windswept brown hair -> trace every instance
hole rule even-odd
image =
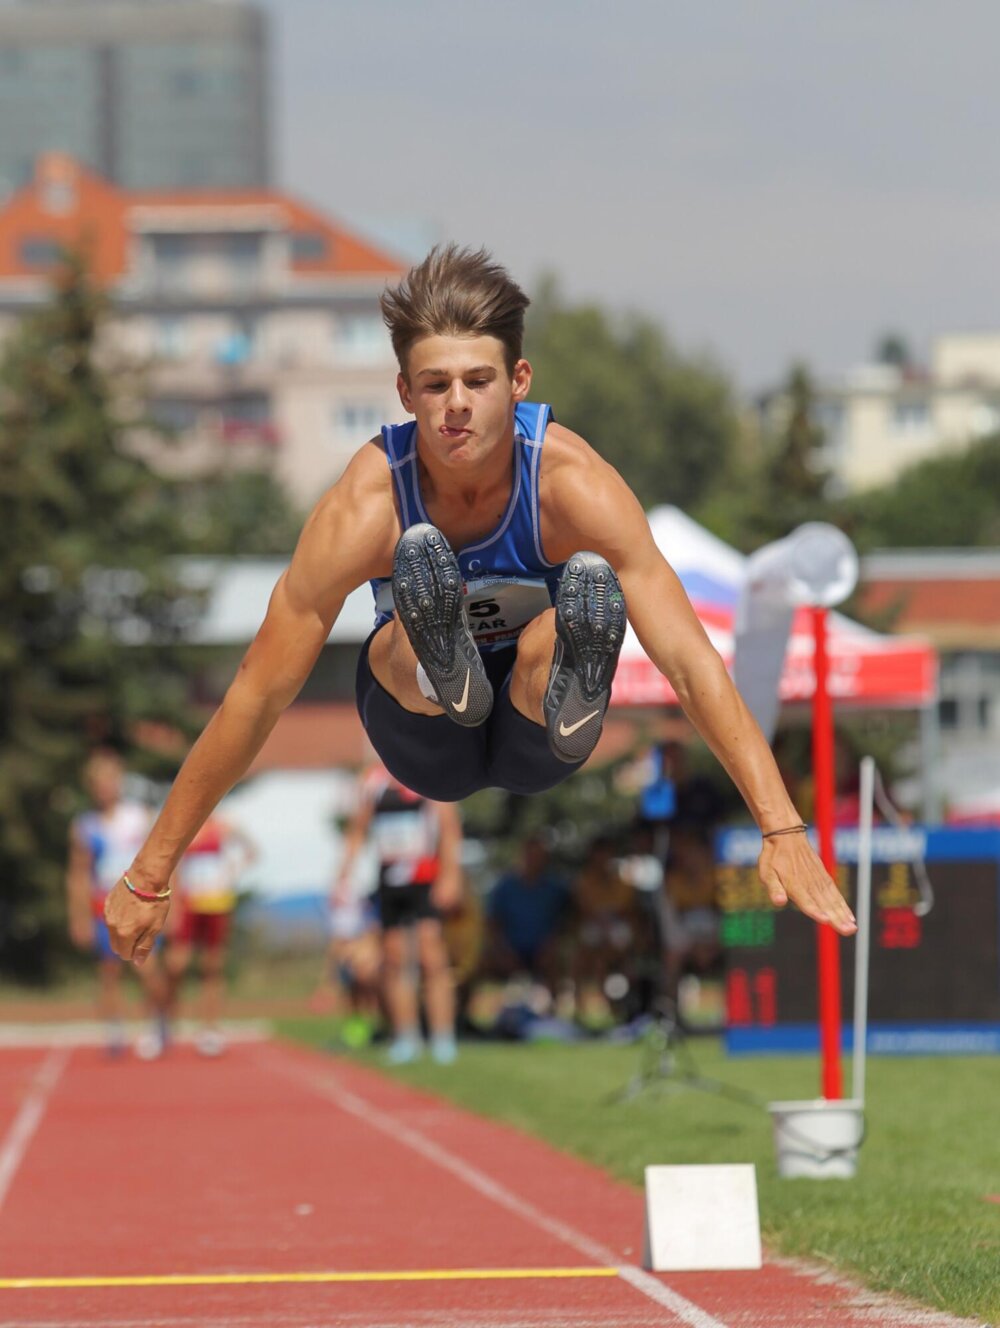
[[[408,353],[415,341],[427,335],[491,335],[503,342],[507,370],[510,375],[522,354],[524,314],[530,300],[485,248],[474,250],[453,245],[438,246],[397,285],[386,289],[379,301],[401,371],[406,375]]]

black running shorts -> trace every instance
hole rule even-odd
[[[440,920],[440,913],[433,904],[431,886],[427,884],[414,884],[399,886],[391,886],[381,883],[378,888],[378,907],[380,923],[383,930],[412,927],[425,920]]]
[[[558,759],[550,749],[545,728],[521,715],[509,701],[509,680],[516,656],[516,646],[483,653],[483,661],[495,693],[492,712],[481,726],[465,729],[446,717],[421,715],[404,709],[374,678],[367,660],[372,634],[361,649],[356,676],[357,707],[370,742],[390,773],[406,787],[429,799],[446,802],[458,801],[486,787],[496,787],[521,795],[539,793],[560,783],[584,763],[570,764]]]

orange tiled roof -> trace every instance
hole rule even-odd
[[[95,279],[108,284],[127,275],[133,214],[145,208],[159,215],[177,211],[207,211],[273,208],[292,234],[322,236],[327,242],[327,254],[293,259],[293,271],[320,276],[354,275],[395,276],[406,270],[400,261],[314,209],[285,194],[271,190],[225,190],[142,192],[126,191],[89,171],[66,154],[50,153],[38,158],[34,180],[16,192],[0,210],[0,278],[36,278],[45,274],[45,267],[24,261],[24,241],[44,241],[63,247],[85,247]]]
[[[1000,578],[994,579],[938,579],[921,581],[881,579],[862,585],[861,594],[865,610],[879,611],[895,605],[901,606],[901,614],[893,630],[910,631],[924,624],[966,623],[972,625],[994,625],[1000,615]]]
[[[878,614],[891,610],[898,614],[893,621],[893,632],[922,634],[943,648],[1000,646],[1000,578],[938,578],[922,580],[886,577],[866,581],[859,589],[861,605],[866,612]]]

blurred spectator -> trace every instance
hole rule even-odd
[[[501,876],[490,892],[487,903],[488,936],[486,953],[481,971],[485,977],[506,980],[517,974],[529,975],[554,996],[559,978],[559,946],[570,903],[570,893],[566,879],[550,869],[548,849],[540,836],[530,836],[522,843],[520,867]]]
[[[462,890],[458,903],[443,914],[444,940],[452,970],[456,1007],[456,1020],[459,1028],[468,1023],[468,1006],[480,974],[486,941],[486,921],[483,901],[463,876]]]
[[[625,854],[620,861],[620,871],[635,891],[635,904],[639,922],[632,959],[633,979],[630,1005],[633,1016],[650,1011],[654,1008],[663,984],[663,938],[661,932],[662,895],[664,876],[664,866],[661,856],[664,827],[660,823],[639,819],[633,823],[628,835]]]
[[[667,995],[676,1000],[681,974],[694,973],[700,976],[715,970],[721,961],[720,925],[714,857],[710,841],[694,827],[684,826],[673,830],[661,897],[661,934],[663,939]]]
[[[455,1004],[453,980],[442,928],[442,914],[457,905],[461,896],[461,822],[456,804],[430,801],[409,790],[379,764],[363,778],[357,810],[346,835],[345,852],[335,892],[338,903],[348,903],[353,863],[370,835],[378,863],[378,910],[382,929],[384,995],[394,1038],[387,1054],[391,1064],[405,1064],[417,1059],[422,1051],[415,966],[419,966],[424,982],[424,1001],[434,1060],[450,1064],[455,1058]]]
[[[636,903],[636,891],[622,873],[614,855],[615,843],[611,835],[599,835],[590,842],[585,859],[573,885],[573,897],[578,920],[576,967],[579,1015],[585,1020],[607,1008],[604,1001],[609,975],[622,973],[628,967],[639,916]]]
[[[123,795],[124,765],[121,755],[108,747],[94,750],[84,766],[83,780],[92,808],[76,817],[71,824],[66,884],[70,936],[77,948],[97,958],[99,980],[98,1011],[106,1026],[107,1048],[112,1055],[122,1054],[126,1047],[124,1028],[125,1004],[121,984],[125,966],[113,951],[104,917],[104,903],[111,889],[132,863],[149,830],[153,816],[146,806]],[[153,1028],[138,1039],[135,1052],[146,1060],[160,1056],[167,1042],[164,980],[153,955],[137,972],[155,1022]]]
[[[662,745],[662,772],[674,785],[674,812],[671,821],[672,828],[682,827],[693,828],[704,837],[710,836],[722,820],[725,809],[724,798],[716,784],[708,776],[690,773],[687,747],[679,741],[669,741]]]
[[[343,900],[337,890],[330,897],[328,913],[329,940],[320,981],[310,1001],[310,1007],[315,1013],[331,1015],[342,1020],[341,1037],[350,1046],[366,1045],[380,1019],[379,985],[381,970],[381,938],[377,912],[370,898],[353,896]]]
[[[168,946],[166,963],[172,1003],[195,954],[199,954],[200,974],[199,1031],[195,1040],[198,1051],[205,1056],[218,1056],[226,1049],[221,1024],[225,980],[224,963],[232,916],[237,900],[237,882],[240,874],[257,859],[257,847],[243,830],[214,815],[202,827],[180,861],[175,878],[179,893],[180,919]]]

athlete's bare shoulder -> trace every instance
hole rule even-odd
[[[342,475],[317,502],[306,521],[295,552],[291,570],[316,585],[322,584],[345,594],[373,577],[391,575],[393,551],[401,533],[390,470],[380,439],[372,439],[354,455]]]
[[[648,528],[641,506],[617,470],[580,436],[564,426],[552,422],[546,430],[539,474],[539,503],[542,544],[547,558],[558,563],[580,548],[602,549],[632,535],[644,535]]]

